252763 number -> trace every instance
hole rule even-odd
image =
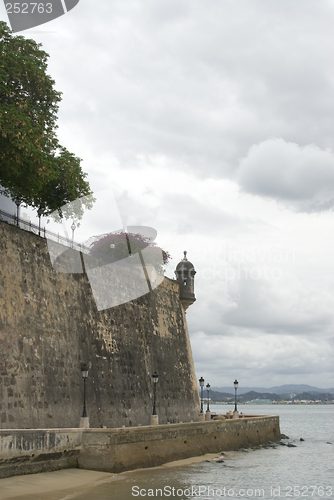
[[[6,3],[5,5],[7,14],[29,14],[36,13],[34,14],[40,13],[38,14],[47,13],[52,13],[52,4],[50,3]]]
[[[285,497],[307,497],[311,496],[312,497],[316,495],[316,498],[323,497],[327,497],[332,496],[333,490],[332,486],[323,487],[325,486],[288,486],[285,488],[286,492]]]

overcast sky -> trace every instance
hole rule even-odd
[[[83,160],[82,166],[95,193],[107,188],[114,191],[123,224],[152,226],[158,231],[157,242],[174,257],[166,273],[170,278],[185,249],[197,272],[195,282],[196,303],[188,309],[187,316],[197,376],[214,386],[229,386],[237,377],[240,386],[269,386],[303,383],[325,388],[334,387],[334,213],[334,0],[120,0],[106,1],[80,0],[79,4],[67,14],[45,25],[20,33],[41,43],[50,56],[48,72],[54,79],[56,89],[64,92],[58,119],[60,142]],[[93,234],[118,229],[110,207],[97,214]],[[0,19],[8,20],[1,3]]]

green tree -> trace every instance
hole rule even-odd
[[[139,233],[129,233],[121,231],[120,232],[110,233],[102,235],[95,240],[91,245],[91,255],[108,263],[116,262],[139,252],[145,249],[145,254],[146,264],[150,264],[154,266],[158,272],[163,273],[165,264],[166,266],[171,258],[169,252],[162,249],[151,239]]]
[[[8,195],[26,205],[40,208],[45,215],[57,210],[60,217],[64,215],[74,217],[78,214],[78,209],[75,213],[60,211],[63,205],[81,197],[81,213],[84,207],[90,208],[93,202],[92,193],[88,183],[85,179],[86,175],[80,167],[80,159],[60,145],[56,136],[58,104],[61,100],[61,93],[54,89],[54,82],[46,72],[48,55],[35,41],[19,36],[13,36],[6,23],[0,20],[0,183]]]

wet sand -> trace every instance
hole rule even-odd
[[[201,456],[189,458],[167,463],[158,467],[147,469],[138,469],[117,474],[78,469],[68,469],[59,471],[12,477],[0,480],[0,500],[69,500],[74,499],[81,493],[92,490],[92,498],[94,498],[94,488],[100,484],[122,481],[131,475],[140,475],[141,471],[155,470],[176,467],[182,467],[207,460],[211,461],[220,457],[220,454],[209,454]],[[232,452],[224,455],[224,459],[231,458]]]

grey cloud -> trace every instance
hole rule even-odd
[[[267,228],[267,223],[260,220],[235,213],[229,213],[218,208],[210,204],[210,200],[205,199],[200,197],[196,198],[191,195],[191,186],[185,186],[185,194],[165,194],[161,200],[161,211],[168,213],[171,219],[177,221],[177,226],[173,231],[180,232],[183,227],[184,232],[194,232],[200,235],[211,234],[217,234],[217,241],[223,234],[225,240],[233,235],[240,233],[244,234],[249,233],[253,233],[257,230]]]
[[[196,193],[192,194],[192,185],[190,179],[189,184],[184,184],[184,194],[165,192],[159,197],[158,204],[152,205],[150,198],[153,193],[149,190],[143,190],[132,188],[131,193],[125,188],[115,189],[115,194],[119,211],[123,220],[126,225],[133,224],[150,225],[171,235],[175,234],[180,235],[198,234],[201,239],[205,234],[209,235],[216,234],[218,239],[223,235],[225,240],[239,234],[253,234],[259,230],[267,230],[271,226],[266,222],[258,218],[248,216],[244,214],[232,213],[222,210],[213,205],[206,197]],[[221,245],[217,245],[214,253],[221,252]],[[208,248],[207,251],[211,256],[213,249]]]
[[[328,69],[331,57],[333,13],[328,5],[302,0],[280,6],[263,1],[244,3],[242,10],[236,2],[203,2],[199,0],[187,0],[176,2],[134,1],[125,6],[120,0],[95,8],[83,2],[56,24],[63,27],[62,37],[45,37],[46,49],[51,55],[50,63],[51,73],[55,74],[57,85],[64,93],[60,113],[62,127],[58,132],[65,138],[74,131],[82,148],[88,148],[97,158],[102,152],[115,156],[124,167],[137,165],[139,154],[150,160],[160,154],[172,160],[182,161],[199,175],[232,176],[239,158],[246,154],[251,145],[272,136],[281,136],[301,144],[315,142],[322,148],[333,147],[333,90]]]
[[[239,326],[249,329],[259,329],[269,333],[313,335],[320,331],[322,335],[333,326],[333,297],[330,293],[319,290],[306,290],[302,287],[289,288],[289,281],[261,280],[243,279],[235,283],[235,292],[234,307],[229,309],[223,316],[223,321],[230,325]]]
[[[240,3],[234,1],[172,0],[116,0],[95,4],[81,1],[75,9],[51,25],[56,35],[39,33],[35,37],[50,55],[49,70],[63,96],[59,112],[59,141],[85,160],[83,169],[89,173],[89,180],[103,183],[103,173],[109,174],[114,164],[124,169],[132,166],[142,170],[145,163],[161,169],[161,183],[178,168],[201,177],[237,177],[244,191],[273,198],[296,210],[314,211],[332,206],[331,154],[326,148],[334,150],[333,33],[334,10],[331,3],[311,0],[253,1]],[[312,291],[308,299],[301,297],[289,310],[289,301],[282,299],[284,288],[279,291],[266,286],[243,283],[233,288],[225,283],[201,279],[201,262],[193,259],[197,271],[196,292],[198,301],[187,313],[197,369],[205,370],[219,379],[220,375],[233,382],[235,376],[254,381],[261,376],[271,385],[279,385],[285,376],[288,382],[289,367],[294,359],[301,358],[299,376],[303,378],[309,365],[317,375],[321,367],[324,341],[332,325],[332,301],[329,293]],[[152,226],[161,232],[191,241],[194,246],[202,247],[208,236],[216,235],[217,247],[228,238],[245,246],[257,236],[263,239],[265,232],[260,221],[215,210],[209,200],[195,199],[189,186],[185,186],[185,194],[161,197],[156,207],[146,203],[145,196],[132,199],[124,185],[118,201],[124,224]],[[285,143],[277,154],[271,148],[271,137],[283,137]],[[96,232],[103,232],[108,223],[103,212]],[[288,166],[283,169],[276,161],[285,150]],[[257,154],[262,161],[262,170],[253,159]],[[321,344],[306,342],[313,334]],[[293,162],[290,157],[289,143],[293,143]],[[165,159],[166,168],[160,167],[159,158]],[[272,226],[266,234],[269,239],[275,230]],[[282,345],[276,337],[284,332]],[[239,236],[247,233],[253,237],[248,239]],[[323,363],[326,374],[331,368]],[[208,334],[199,336],[200,330]]]
[[[241,386],[256,385],[260,387],[268,387],[291,382],[291,375],[296,383],[305,383],[306,379],[319,387],[323,387],[322,379],[326,378],[331,385],[332,375],[332,363],[327,354],[327,346],[324,340],[299,338],[288,336],[273,335],[268,338],[260,335],[250,337],[246,334],[239,333],[235,338],[212,337],[201,332],[197,332],[192,335],[193,352],[197,373],[202,375],[211,385],[222,386],[229,385],[233,386],[233,377],[237,377]]]
[[[334,208],[334,154],[328,150],[323,150],[313,144],[302,147],[295,143],[287,142],[282,139],[273,138],[251,147],[247,156],[241,159],[238,171],[238,181],[244,191],[257,195],[269,197],[282,202],[287,206],[298,211],[315,212]]]
[[[247,280],[243,271],[239,280],[238,275],[232,280],[224,280],[217,277],[210,281],[199,282],[197,276],[195,286],[200,287],[196,304],[188,317],[189,328],[191,332],[202,331],[207,333],[211,339],[223,336],[231,341],[240,335],[255,339],[260,335],[270,336],[277,335],[325,339],[331,336],[334,320],[333,294],[328,291],[311,288],[307,289],[294,278],[290,278],[282,274],[282,279],[252,279],[250,273]],[[197,275],[201,274],[201,269],[197,267]]]

